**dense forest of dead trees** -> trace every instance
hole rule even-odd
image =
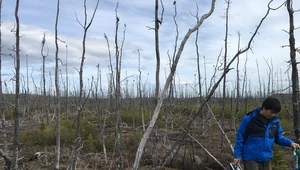
[[[122,60],[124,44],[126,40],[126,24],[120,28],[120,22],[123,18],[118,15],[118,3],[115,9],[115,24],[114,37],[103,36],[107,43],[107,51],[109,63],[108,85],[102,84],[102,74],[98,63],[97,70],[97,77],[92,77],[86,83],[83,78],[84,64],[86,56],[86,41],[89,29],[94,21],[94,17],[98,10],[99,0],[89,15],[87,8],[87,0],[83,1],[84,16],[81,22],[75,10],[75,17],[83,32],[81,60],[77,70],[79,75],[79,87],[69,84],[70,80],[67,73],[65,79],[60,71],[64,68],[68,74],[68,45],[66,45],[66,56],[59,56],[60,43],[66,44],[59,36],[60,0],[56,0],[57,4],[55,26],[55,62],[54,85],[50,82],[46,83],[45,61],[49,51],[45,52],[46,34],[44,34],[41,45],[42,69],[41,87],[35,85],[29,89],[28,78],[28,65],[26,79],[20,75],[20,37],[20,23],[18,11],[22,6],[16,0],[15,11],[15,44],[12,44],[15,74],[13,79],[15,87],[11,88],[0,78],[1,136],[0,161],[5,170],[14,169],[123,169],[228,169],[228,163],[232,161],[234,138],[239,121],[248,110],[259,105],[265,97],[273,95],[280,99],[284,107],[281,117],[283,126],[291,138],[300,141],[299,96],[299,80],[296,56],[300,49],[296,47],[294,19],[294,14],[300,11],[294,9],[292,0],[288,0],[278,7],[273,7],[271,0],[265,8],[265,14],[261,17],[246,44],[243,48],[240,43],[241,34],[237,33],[238,44],[236,52],[232,57],[228,59],[228,40],[230,24],[229,12],[232,0],[225,0],[226,7],[224,27],[225,31],[224,46],[218,47],[220,51],[215,66],[213,76],[209,79],[206,74],[206,63],[200,63],[199,30],[215,11],[216,0],[211,0],[210,6],[204,13],[197,10],[196,14],[191,14],[191,18],[196,19],[194,25],[189,28],[183,38],[179,39],[179,27],[177,23],[177,8],[181,8],[175,0],[173,4],[174,13],[172,17],[174,26],[174,49],[168,52],[169,69],[166,73],[166,82],[161,82],[159,78],[161,73],[160,66],[161,55],[159,34],[160,28],[164,26],[164,0],[155,0],[154,27],[149,27],[155,37],[155,57],[156,61],[155,78],[155,85],[149,88],[150,83],[141,81],[145,73],[141,72],[140,63],[141,51],[137,49],[138,61],[137,78],[132,84],[127,81],[130,76],[122,77]],[[289,37],[290,61],[286,64],[291,66],[287,87],[282,86],[282,73],[276,71],[276,75],[281,77],[281,81],[273,81],[275,74],[273,64],[265,59],[268,70],[268,80],[261,80],[260,69],[256,70],[260,81],[257,88],[252,88],[251,79],[247,73],[247,61],[240,63],[240,57],[247,57],[247,53],[252,50],[252,44],[270,12],[286,7],[289,15],[289,28],[287,32]],[[192,36],[195,36],[195,51],[197,58],[196,65],[197,71],[194,84],[183,84],[177,83],[176,70],[185,46]],[[282,151],[276,151],[277,159],[285,159],[284,163],[273,165],[284,169],[291,165],[291,159],[283,156]],[[236,79],[232,89],[227,88],[227,82],[226,75],[236,69]],[[0,37],[0,75],[2,70],[1,35]],[[2,13],[2,0],[0,0],[0,22]],[[244,70],[239,69],[244,66]],[[289,122],[293,121],[293,126]]]

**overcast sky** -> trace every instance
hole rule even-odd
[[[119,32],[119,41],[121,42],[125,23],[126,31],[122,62],[122,72],[121,79],[128,77],[128,84],[136,84],[138,73],[138,49],[140,53],[140,66],[142,73],[142,83],[155,84],[155,68],[156,64],[154,40],[154,31],[148,27],[154,27],[154,0],[126,0],[121,1],[111,0],[100,0],[99,6],[93,22],[88,32],[85,63],[84,64],[84,84],[87,85],[92,76],[96,77],[98,63],[100,66],[103,86],[107,86],[107,79],[109,60],[107,46],[104,34],[109,38],[111,50],[114,50],[115,21],[115,11],[116,5],[119,1],[118,14],[120,19]],[[37,86],[42,87],[40,82],[42,62],[41,51],[41,43],[44,32],[46,36],[45,48],[50,50],[46,62],[47,81],[54,80],[55,52],[54,35],[56,8],[56,0],[27,0],[20,1],[19,14],[21,26],[20,30],[21,38],[21,72],[26,82],[26,55],[28,59],[28,69],[30,88],[34,89],[32,78]],[[273,80],[277,83],[277,78],[287,80],[291,72],[285,73],[290,66],[286,63],[289,59],[289,49],[281,47],[288,44],[288,34],[282,30],[289,30],[288,16],[286,7],[284,6],[276,11],[272,11],[262,26],[252,45],[252,51],[248,52],[247,70],[248,78],[253,89],[258,88],[258,75],[257,62],[261,77],[267,84],[268,70],[267,60],[269,65],[273,64],[274,73],[279,74]],[[81,58],[83,29],[76,20],[75,12],[79,21],[83,22],[84,13],[83,0],[61,0],[58,30],[59,39],[65,41],[59,43],[59,58],[65,63],[67,51],[68,51],[68,69],[71,86],[78,86],[79,79],[77,70],[79,69]],[[267,1],[257,0],[232,0],[229,15],[228,61],[234,56],[237,50],[238,37],[237,32],[241,34],[241,48],[245,47],[259,22],[266,12],[267,8]],[[204,75],[204,64],[205,62],[208,82],[213,74],[217,58],[222,48],[224,49],[225,25],[224,17],[226,5],[225,1],[217,0],[215,10],[199,29],[199,51],[201,58],[201,71]],[[15,41],[13,29],[15,24],[14,11],[15,1],[9,0],[3,0],[2,17],[2,51],[3,55],[2,70],[3,79],[9,86],[13,86],[14,66],[14,59],[9,55],[16,56],[12,51]],[[165,0],[163,22],[160,28],[161,80],[161,85],[164,85],[166,76],[169,72],[168,51],[171,56],[174,50],[176,28],[173,20],[174,12],[173,1]],[[179,44],[189,28],[195,26],[196,20],[193,16],[197,11],[196,4],[198,4],[200,16],[209,11],[211,4],[210,0],[177,0],[177,21],[179,28]],[[197,72],[196,52],[194,43],[196,34],[192,34],[184,49],[177,68],[176,77],[176,83],[195,85],[195,76]],[[228,87],[232,88],[236,80],[236,63],[234,63],[228,77]],[[87,0],[88,18],[91,16],[96,4],[96,0]],[[243,72],[246,55],[242,55],[240,59],[240,73],[243,77]],[[295,33],[296,41],[296,47],[299,47],[300,32],[298,28]],[[62,76],[61,82],[65,82],[65,66],[60,64]],[[283,0],[274,0],[271,6],[275,8],[284,2]],[[295,28],[300,26],[299,11],[295,16]],[[300,9],[300,2],[294,1],[294,10]],[[287,85],[286,81],[282,81],[284,89]],[[221,74],[221,70],[217,72],[217,76]],[[281,82],[277,85],[281,87]]]

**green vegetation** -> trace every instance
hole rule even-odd
[[[288,165],[287,161],[284,160],[283,157],[285,154],[281,149],[280,146],[276,145],[274,145],[273,153],[274,155],[272,161],[272,169],[275,170],[292,170],[292,169],[288,167]],[[292,153],[293,152],[289,153],[292,154]]]
[[[82,146],[81,152],[90,154],[103,152],[103,144],[102,140],[104,140],[107,154],[108,157],[113,157],[117,158],[116,145],[116,133],[115,129],[116,115],[114,111],[108,114],[107,107],[105,111],[100,105],[101,110],[99,113],[89,112],[96,109],[94,105],[88,105],[88,109],[82,112],[81,123],[81,142]],[[171,145],[181,132],[180,126],[184,127],[186,123],[190,118],[191,113],[197,112],[200,105],[197,100],[193,99],[184,101],[178,100],[171,104],[167,102],[162,106],[157,122],[158,126],[159,147],[159,154],[164,153],[167,145]],[[154,110],[154,106],[150,103],[149,105],[143,107],[128,105],[127,107],[123,106],[120,111],[121,119],[123,124],[121,139],[122,153],[129,166],[134,161],[136,150],[143,134],[142,129],[142,110],[144,113],[146,128],[150,120]],[[203,110],[193,123],[189,132],[207,149],[213,153],[220,153],[221,143],[219,128],[205,106]],[[21,131],[20,136],[20,143],[30,146],[26,149],[26,153],[31,153],[44,148],[50,148],[55,146],[55,121],[48,127],[46,123],[41,123],[39,127],[30,129],[25,131]],[[64,113],[62,113],[61,128],[61,144],[63,148],[67,148],[71,150],[75,144],[76,134],[76,123],[74,120],[76,116],[76,112],[70,109],[67,121]],[[233,128],[232,115],[235,114],[235,103],[227,99],[225,107],[225,132],[228,136],[234,145],[235,136]],[[203,153],[201,148],[189,138],[187,136],[185,146],[181,148],[179,153],[184,152],[188,155],[196,154],[204,160],[207,165],[214,164],[210,157]],[[288,165],[283,156],[287,153],[286,149],[281,147],[275,146],[274,151],[274,156],[272,163],[274,170],[289,170]],[[279,115],[282,127],[285,132],[290,132],[293,128],[292,121],[286,110],[282,110]],[[260,100],[256,99],[247,104],[247,107],[241,103],[239,108],[238,117],[239,122],[245,114],[245,111],[249,111],[254,108],[259,107]],[[221,104],[220,99],[212,99],[209,104],[217,119],[221,122]],[[170,128],[170,120],[169,123],[166,147],[162,146],[166,117],[172,115],[172,120],[179,125],[174,124],[174,129]],[[227,155],[223,154],[221,162],[225,165],[233,159],[231,153],[230,149],[226,143],[224,144]],[[149,137],[144,156],[151,154],[151,136]],[[205,113],[205,130],[208,130],[202,136],[202,125],[201,114]],[[106,121],[104,131],[104,139],[101,138],[104,120]],[[148,166],[147,162],[148,158],[145,158],[143,165]],[[285,136],[291,137],[293,133],[286,133]],[[10,115],[11,111],[6,111],[6,115]],[[183,155],[179,155],[177,160],[183,160],[179,158]],[[133,129],[133,119],[134,121],[135,129]]]

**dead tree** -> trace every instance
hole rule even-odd
[[[116,119],[117,117],[116,124],[117,144],[117,149],[119,157],[119,166],[121,170],[125,169],[124,168],[123,161],[122,149],[121,144],[121,132],[122,132],[121,128],[122,122],[120,114],[121,90],[121,73],[123,45],[124,45],[126,28],[126,24],[124,24],[123,38],[120,45],[122,46],[119,46],[118,38],[119,24],[120,19],[118,16],[117,9],[118,11],[118,3],[115,9],[116,17],[115,40],[114,38],[115,47],[115,68],[116,78],[115,99],[115,103]]]
[[[101,75],[100,65],[99,64],[95,67],[97,67],[97,77],[95,85],[95,90],[96,88],[95,95],[95,99],[96,103],[95,108],[97,114],[98,120],[98,127],[100,130],[102,145],[104,156],[105,163],[107,163],[108,162],[107,157],[106,147],[105,142],[105,137],[104,133],[106,125],[106,112],[104,116],[104,120],[105,121],[101,122],[101,115],[104,115],[99,113],[103,112],[100,110],[101,106],[101,101],[99,99],[98,92],[99,86],[100,88],[100,92],[102,92]],[[102,93],[101,93],[100,97],[104,97]]]
[[[293,4],[293,0],[287,0],[286,3],[287,10],[289,15],[289,32],[288,30],[289,36],[290,58],[290,62],[292,69],[292,103],[293,108],[294,130],[296,141],[298,144],[300,141],[300,115],[299,117],[300,110],[299,99],[300,101],[299,84],[299,78],[296,57],[295,39],[294,32],[295,28],[294,27],[294,12],[292,4]]]
[[[173,151],[179,144],[179,148],[180,147],[180,143],[184,140],[192,124],[192,123],[199,114],[200,112],[213,95],[215,91],[216,90],[226,74],[231,70],[230,66],[236,59],[238,57],[242,54],[248,51],[251,47],[251,45],[255,36],[258,34],[258,31],[264,21],[267,17],[269,13],[272,9],[270,6],[273,0],[271,0],[268,4],[268,9],[266,13],[260,21],[253,34],[248,42],[247,46],[243,49],[239,50],[228,63],[225,70],[210,90],[205,99],[199,107],[196,112],[192,113],[185,127],[185,131],[183,131],[176,141],[168,151],[165,155],[162,160],[162,163],[165,163],[166,159]],[[212,6],[211,12],[212,12],[214,8],[213,7],[215,6]],[[214,5],[214,1],[212,1],[212,5]],[[205,16],[206,16],[205,14],[202,18]]]
[[[68,95],[69,91],[69,79],[68,75],[69,77],[68,72],[68,47],[66,44],[66,59],[65,63],[66,71],[65,80],[66,78],[65,82],[66,80],[65,84],[66,82],[65,91],[65,103],[66,101],[65,105],[66,109],[66,115],[68,120],[69,112],[69,103],[68,99],[69,93]]]
[[[72,161],[72,170],[75,170],[76,168],[78,153],[79,148],[80,150],[81,135],[80,133],[81,129],[80,125],[81,113],[85,103],[83,100],[83,68],[85,59],[86,49],[86,38],[88,30],[90,27],[92,23],[96,13],[98,7],[99,1],[100,0],[97,0],[96,5],[95,7],[91,18],[90,21],[88,21],[87,16],[87,11],[86,0],[84,0],[84,23],[82,24],[78,19],[76,13],[75,13],[77,21],[81,26],[82,27],[84,32],[82,42],[82,51],[80,67],[79,74],[80,87],[79,88],[79,102],[77,105],[77,115],[76,119],[77,119],[76,139],[76,145],[74,149],[74,153]]]
[[[262,98],[262,87],[260,73],[258,61],[256,59],[257,69],[258,76],[259,86],[259,92],[258,93],[260,98]]]
[[[158,0],[155,0],[155,29],[154,27],[155,35],[155,45],[156,63],[156,72],[155,91],[155,105],[156,103],[157,105],[160,86],[159,75],[160,77],[160,58],[159,39],[159,29],[163,21],[163,14],[164,8],[162,2],[162,0],[160,0],[162,8],[162,12],[160,20],[159,18],[158,11],[159,7],[159,3]],[[152,169],[156,169],[157,161],[157,124],[155,124],[153,129],[152,132]]]
[[[44,49],[46,41],[46,35],[44,32],[43,38],[41,44],[41,48],[42,64],[42,80],[43,86],[42,91],[43,101],[47,100],[46,99],[46,86],[45,69],[45,60],[48,55],[49,51],[47,48],[47,52],[48,53],[44,54]],[[46,120],[48,128],[50,125],[49,114],[46,110]],[[47,108],[45,102],[43,103],[44,107],[43,105],[41,109],[42,110],[42,114],[44,113],[44,109]]]
[[[16,28],[15,33],[16,41],[15,48],[16,58],[15,63],[15,82],[16,80],[15,89],[15,100],[14,117],[15,123],[14,130],[13,149],[12,169],[15,170],[19,169],[18,168],[18,157],[19,137],[19,109],[20,89],[20,25],[18,13],[19,11],[19,0],[16,0],[15,12]]]
[[[197,24],[192,28],[188,30],[188,31],[181,42],[175,58],[171,68],[171,71],[168,76],[164,87],[162,91],[159,96],[157,105],[156,105],[154,113],[148,126],[139,144],[136,154],[135,160],[133,165],[133,169],[136,170],[138,169],[140,160],[147,140],[149,136],[152,131],[158,117],[166,92],[172,80],[174,75],[181,55],[183,51],[185,45],[191,34],[197,30],[204,21],[206,19],[213,13],[215,6],[215,0],[212,0],[211,8],[207,14],[203,15]]]
[[[202,101],[202,95],[203,97],[202,90],[201,74],[200,63],[200,58],[198,42],[199,34],[199,27],[196,32],[195,45],[196,49],[197,63],[197,75],[198,87],[198,91],[199,101]],[[201,111],[201,127],[202,135],[204,135],[205,128],[204,123],[204,115],[205,115],[203,111]],[[199,21],[198,10],[199,12],[198,4],[197,7],[197,12],[195,16],[197,20],[197,22]]]
[[[168,102],[166,106],[165,119],[165,127],[163,141],[163,145],[165,146],[167,141],[168,127],[169,120],[171,120],[171,129],[173,129],[173,122],[172,117],[174,110],[174,92],[176,88],[175,84],[175,75],[170,83],[168,94],[167,93]],[[177,7],[176,2],[175,0],[173,4],[174,10],[173,21],[175,25],[175,37],[173,54],[171,56],[168,51],[169,64],[170,70],[170,72],[174,61],[178,47],[179,31],[177,20]],[[166,75],[168,74],[166,73],[165,73]]]
[[[231,2],[230,0],[225,0],[225,1],[227,5],[225,17],[225,29],[224,50],[224,56],[223,71],[226,72],[227,57],[228,47],[228,33],[229,27],[228,29],[229,21],[229,10]],[[226,95],[226,75],[225,73],[223,80],[223,91],[222,98],[221,115],[221,126],[223,130],[224,128],[224,122],[225,116],[224,118],[225,113],[225,109]],[[224,147],[224,136],[221,131],[221,147]]]
[[[271,79],[273,78],[272,75],[272,68],[269,63],[267,59],[265,58],[264,57],[265,62],[268,67],[268,70],[270,71],[267,72],[268,76],[268,82],[267,89],[268,89],[267,92],[268,97],[271,93]]]
[[[246,56],[244,66],[244,75],[242,85],[242,91],[241,98],[245,99],[244,102],[245,100],[244,106],[245,104],[244,109],[244,113],[247,113],[248,109],[247,111],[248,100],[247,87],[248,83],[247,82],[247,67],[248,57],[248,53],[246,53]]]
[[[140,51],[139,49],[137,50],[138,54],[138,72],[139,72],[137,84],[137,96],[139,99],[138,113],[141,114],[142,128],[142,132],[145,132],[145,120],[144,109],[143,107],[145,102],[144,101],[142,93],[143,89],[142,88],[142,73],[140,67]],[[135,130],[134,128],[133,130]]]
[[[239,102],[240,96],[240,82],[239,67],[239,63],[240,61],[238,56],[237,60],[236,69],[236,80],[237,78],[236,83],[236,104],[234,118],[234,130],[236,134],[237,128],[238,118],[239,108],[240,100]],[[238,33],[238,52],[240,49],[240,33]]]
[[[56,104],[55,108],[56,126],[56,144],[55,163],[55,170],[59,170],[60,168],[60,95],[59,76],[59,69],[58,62],[59,64],[59,59],[58,52],[59,54],[58,39],[58,24],[59,16],[60,0],[57,0],[57,9],[56,13],[55,30],[55,45],[56,49],[55,54],[55,89],[56,91],[55,106]]]

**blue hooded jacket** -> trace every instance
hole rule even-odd
[[[254,160],[259,162],[263,162],[267,161],[273,157],[272,151],[274,142],[278,144],[278,145],[290,147],[293,141],[288,138],[282,136],[283,132],[280,123],[279,118],[275,116],[273,118],[269,119],[264,118],[260,113],[263,108],[258,108],[248,113],[242,120],[240,126],[236,135],[236,143],[234,147],[234,158],[240,158],[243,160]]]

